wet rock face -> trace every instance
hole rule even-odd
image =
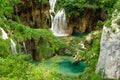
[[[100,53],[98,63],[96,69],[97,74],[99,71],[102,71],[103,75],[101,76],[104,78],[108,78],[119,79],[120,77],[120,26],[115,23],[117,19],[120,19],[120,15],[118,15],[112,22],[111,24],[112,28],[108,28],[104,26],[102,33],[101,43],[100,48]],[[114,31],[111,30],[114,28]]]
[[[26,46],[26,54],[32,54],[32,56],[33,60],[37,60],[37,61],[41,60],[40,55],[39,57],[40,52],[38,47],[40,43],[41,44],[42,44],[44,40],[43,39],[42,37],[38,39],[31,38],[33,39],[28,40],[25,42]],[[50,55],[50,57],[51,57],[51,56]]]
[[[33,54],[32,55],[33,60],[40,60],[39,56],[39,52],[38,48],[37,48],[40,42],[39,41],[32,38],[32,39],[25,42],[26,44],[27,53],[29,54]]]
[[[49,28],[50,27],[50,23],[49,10],[49,3],[48,2],[43,4],[44,3],[37,1],[39,0],[33,0],[27,1],[29,0],[23,0],[22,2],[18,4],[14,7],[14,11],[15,15],[18,15],[20,19],[21,22],[25,25],[27,25],[33,28]]]

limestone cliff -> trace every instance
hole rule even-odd
[[[104,26],[103,28],[102,35],[101,39],[100,52],[98,63],[96,69],[97,74],[98,72],[102,72],[102,77],[104,78],[108,78],[119,79],[120,75],[120,25],[118,24],[120,19],[120,12],[117,16],[113,15],[113,16],[112,20],[113,19],[110,26],[112,26],[108,28],[108,26],[106,27]]]

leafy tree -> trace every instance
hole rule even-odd
[[[65,10],[68,16],[74,15],[72,14],[79,16],[77,15],[81,15],[86,8],[94,10],[101,8],[99,9],[103,9],[109,12],[112,12],[112,10],[111,10],[116,2],[118,0],[63,0],[65,1],[58,0],[59,7],[60,6],[64,8],[65,8]]]

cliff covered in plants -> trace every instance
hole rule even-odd
[[[62,8],[65,8],[66,13],[67,17],[67,22],[69,27],[70,33],[75,32],[81,33],[88,32],[89,32],[96,29],[96,26],[99,20],[104,21],[107,17],[107,10],[103,8],[109,8],[109,6],[112,7],[115,2],[116,1],[111,2],[114,3],[109,5],[109,1],[106,1],[102,3],[102,1],[82,1],[80,2],[79,0],[73,1],[70,0],[62,1],[57,0],[56,3],[55,8],[55,12]],[[28,25],[33,28],[49,28],[51,27],[51,23],[49,10],[50,8],[49,1],[45,0],[42,0],[40,3],[38,0],[34,1],[34,0],[29,1],[25,1],[25,0],[20,3],[16,5],[15,5],[14,9],[14,13],[18,16],[20,17],[20,21],[25,25]]]
[[[91,32],[87,35],[82,36],[84,37],[75,36],[71,36],[67,37],[59,38],[53,35],[53,33],[48,29],[51,28],[52,21],[50,15],[49,8],[50,10],[50,5],[48,0],[1,0],[0,5],[0,79],[3,80],[7,80],[11,79],[16,80],[62,80],[60,79],[69,80],[110,80],[106,78],[120,79],[119,78],[120,71],[119,68],[119,25],[120,21],[119,23],[120,0],[84,0],[57,0],[55,7],[55,12],[59,11],[60,9],[64,8],[66,14],[66,18],[68,26],[68,31],[70,35],[76,33],[86,33]],[[55,69],[48,69],[44,67],[40,67],[36,68],[36,63],[34,66],[33,62],[34,60],[40,62],[51,57],[55,56],[56,55],[68,55],[74,57],[78,61],[84,61],[87,65],[87,67],[85,71],[77,76],[68,75],[64,75],[57,73]],[[110,27],[108,29],[104,27],[104,29],[103,25]],[[115,24],[111,24],[116,20],[117,25]],[[115,14],[113,13],[116,9],[117,12]],[[55,14],[52,13],[52,14],[55,18]],[[115,17],[111,18],[113,14]],[[40,66],[44,66],[41,63]],[[98,30],[96,31],[94,33],[94,30]],[[95,69],[96,71],[98,73],[95,73]],[[102,34],[102,39],[101,36],[101,32]],[[103,31],[101,29],[103,28]]]

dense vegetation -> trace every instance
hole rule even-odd
[[[66,76],[61,74],[55,73],[57,72],[53,69],[49,70],[43,67],[44,68],[36,68],[34,64],[32,64],[32,56],[31,54],[27,54],[27,56],[23,50],[23,46],[21,44],[21,43],[24,42],[31,40],[31,39],[38,40],[40,39],[40,43],[37,47],[37,48],[39,51],[40,60],[46,58],[50,57],[58,53],[59,53],[60,49],[65,49],[63,48],[72,49],[73,55],[73,56],[77,53],[71,47],[72,45],[70,44],[74,44],[74,45],[78,44],[80,38],[75,37],[71,43],[69,44],[65,43],[65,41],[54,36],[50,31],[42,29],[33,29],[28,26],[23,25],[20,21],[18,17],[19,16],[15,16],[13,10],[13,6],[20,2],[20,0],[1,0],[0,3],[0,27],[2,27],[7,33],[10,38],[14,39],[17,46],[18,53],[13,55],[10,49],[10,43],[9,39],[5,40],[3,40],[1,34],[1,30],[0,33],[0,79],[3,80],[103,80],[100,75],[95,73],[95,70],[99,54],[100,46],[101,31],[100,30],[96,37],[96,35],[92,35],[92,41],[88,49],[83,51],[79,53],[79,57],[83,59],[88,66],[84,73],[83,73],[76,77],[77,76]],[[112,12],[116,9],[120,10],[120,0],[57,0],[58,2],[57,4],[61,7],[65,8],[66,12],[68,16],[72,16],[73,14],[78,16],[79,15],[87,8],[89,8],[93,10],[99,9],[100,8],[106,10],[108,13],[109,17],[106,23],[110,25],[111,20],[108,20],[111,18],[112,14]],[[38,0],[41,1],[46,4],[46,0]],[[116,23],[120,24],[120,20]],[[84,37],[83,40],[84,42]]]
[[[108,11],[108,13],[112,14],[113,10],[114,11],[113,7],[116,2],[117,4],[117,0],[62,0],[64,1],[58,0],[59,6],[60,6],[64,8],[65,8],[66,12],[68,16],[74,15],[79,16],[77,15],[82,15],[83,11],[86,9],[96,10],[99,9],[105,9],[103,10]]]
[[[55,54],[60,48],[62,48],[66,47],[66,44],[57,39],[56,37],[52,35],[52,33],[47,30],[41,29],[33,29],[28,26],[26,26],[22,24],[17,16],[14,16],[13,10],[13,6],[18,3],[19,3],[19,0],[14,1],[6,0],[7,1],[2,0],[0,4],[0,27],[4,29],[7,33],[9,37],[10,38],[14,39],[14,40],[17,45],[17,54],[12,54],[10,47],[10,41],[9,39],[5,40],[2,39],[2,33],[0,29],[0,33],[0,68],[0,79],[5,80],[10,79],[19,80],[17,79],[23,80],[27,79],[28,80],[36,80],[40,79],[43,80],[48,77],[48,80],[51,79],[51,80],[54,79],[55,71],[53,70],[47,70],[44,68],[35,68],[34,64],[30,63],[32,62],[32,55],[28,54],[29,55],[25,55],[24,52],[23,47],[21,43],[24,42],[28,41],[32,39],[36,40],[36,41],[40,39],[40,44],[35,48],[39,48],[38,49],[40,53],[39,56],[40,59],[43,59]],[[13,21],[13,18],[15,18],[15,21]],[[36,76],[33,76],[34,75]]]

